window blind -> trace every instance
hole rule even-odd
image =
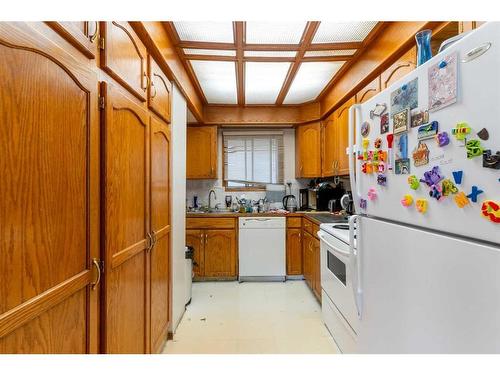
[[[284,170],[283,161],[284,157],[283,132],[223,132],[224,156],[224,181],[226,186],[231,187],[245,187],[262,188],[269,184],[284,184]]]

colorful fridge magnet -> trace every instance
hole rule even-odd
[[[367,206],[367,200],[362,198],[360,200],[360,208],[364,210],[366,210]]]
[[[481,211],[482,216],[494,223],[500,223],[500,204],[494,201],[490,200],[485,200],[487,201],[483,201]]]
[[[372,119],[376,116],[379,117],[383,114],[384,114],[387,108],[387,104],[383,103],[384,104],[378,104],[377,102],[374,109],[370,111],[370,119]]]
[[[473,184],[471,193],[467,195],[467,199],[468,197],[472,202],[477,203],[477,196],[485,191],[479,189],[477,186],[474,185]]]
[[[395,161],[395,174],[409,174],[410,172],[410,159],[399,159]]]
[[[361,124],[360,132],[363,137],[367,137],[369,135],[370,129],[370,123],[367,121],[366,121]]]
[[[388,144],[388,160],[387,158],[388,165],[388,169],[391,170],[393,169],[393,163],[392,165],[393,157],[393,153],[392,149],[393,147],[394,135],[392,134],[388,134],[386,137]]]
[[[449,144],[450,141],[449,136],[447,132],[440,132],[442,133],[438,133],[435,137],[437,143],[439,147],[443,147]]]
[[[377,172],[380,173],[385,173],[386,167],[384,162],[378,162],[377,168]]]
[[[412,153],[413,160],[414,162],[414,166],[419,167],[425,165],[429,163],[429,150],[427,146],[424,142],[419,142],[419,143]]]
[[[411,81],[403,85],[399,88],[391,93],[391,103],[390,101],[391,109],[391,115],[401,111],[406,108],[413,109],[418,108],[418,78],[416,78]]]
[[[389,130],[389,115],[387,112],[380,117],[380,134],[384,134],[388,132]]]
[[[426,213],[428,207],[428,203],[426,199],[421,198],[416,200],[416,208],[418,212],[423,214]]]
[[[395,159],[407,159],[408,157],[408,135],[407,133],[403,133],[395,136]]]
[[[412,175],[408,177],[407,181],[411,189],[416,190],[419,188],[420,184],[419,180],[418,179],[415,175]]]
[[[442,181],[442,190],[443,196],[447,196],[451,194],[456,194],[458,191],[458,189],[451,180],[447,179],[446,179]]]
[[[432,65],[428,69],[428,93],[429,111],[433,112],[441,109],[456,102],[457,100],[457,60],[458,53],[455,52],[444,57],[444,59]]]
[[[387,177],[383,174],[378,174],[377,179],[377,184],[381,186],[386,186],[387,181]]]
[[[481,146],[480,140],[470,140],[466,142],[467,158],[470,159],[475,157],[480,156],[483,154],[483,149]]]
[[[491,150],[483,150],[483,167],[487,168],[496,169],[500,169],[500,151],[497,151],[496,154],[492,154]]]
[[[458,123],[455,127],[451,129],[452,134],[456,139],[460,141],[464,141],[469,134],[471,133],[471,129],[469,125],[465,122],[460,122],[462,123]]]
[[[437,185],[433,185],[430,187],[429,196],[433,198],[434,198],[439,201],[443,199],[442,188],[439,184],[435,184]]]
[[[398,112],[393,115],[393,133],[395,134],[399,134],[408,131],[409,124],[410,118],[410,112],[409,108],[402,109],[404,110]]]
[[[457,193],[454,198],[456,204],[459,208],[463,208],[464,207],[470,203],[468,198],[463,191],[461,191]]]
[[[423,140],[433,138],[438,132],[438,122],[436,121],[432,121],[431,123],[424,125],[420,126],[418,129],[418,134],[417,136],[418,140]]]
[[[377,194],[375,188],[370,188],[367,194],[369,200],[373,201],[376,200],[377,196]]]
[[[463,175],[463,171],[453,171],[452,173],[455,183],[455,184],[460,185],[462,181]]]
[[[410,207],[413,203],[413,198],[410,194],[406,194],[401,201],[401,204],[405,207]]]
[[[411,128],[415,127],[420,126],[429,122],[429,115],[428,111],[420,111],[418,112],[414,112],[410,113],[411,121]]]
[[[430,187],[436,184],[442,180],[443,178],[440,173],[439,171],[439,167],[435,166],[430,170],[425,172],[423,178],[419,181],[425,183]]]
[[[380,148],[382,144],[382,140],[379,136],[378,138],[376,138],[374,142],[374,146],[376,149],[380,149]]]
[[[485,141],[489,139],[489,133],[487,129],[486,128],[482,128],[477,134],[477,135],[480,139]]]

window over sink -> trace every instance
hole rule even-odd
[[[225,131],[223,134],[223,153],[224,157],[223,174],[224,186],[229,190],[264,190],[268,184],[284,185],[284,154],[283,131],[258,131],[253,132],[245,131]]]

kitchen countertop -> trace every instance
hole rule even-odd
[[[313,212],[309,211],[299,211],[292,213],[277,212],[257,213],[249,213],[229,212],[187,212],[186,217],[191,218],[199,218],[222,217],[242,217],[249,216],[272,217],[305,217],[318,224],[332,222],[345,222],[348,220],[342,216],[329,213],[328,211]]]

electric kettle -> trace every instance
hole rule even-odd
[[[290,194],[291,195],[288,195],[284,196],[282,201],[284,209],[290,212],[295,212],[297,209],[297,201],[295,196]]]

